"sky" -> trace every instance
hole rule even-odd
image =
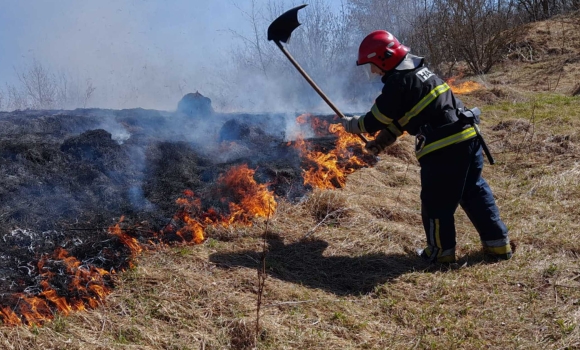
[[[35,60],[55,72],[64,72],[81,86],[89,79],[96,88],[93,99],[94,107],[119,108],[141,107],[145,108],[170,109],[175,107],[179,98],[185,93],[198,90],[202,93],[215,89],[215,80],[220,71],[231,62],[231,56],[240,41],[231,31],[246,35],[250,33],[250,24],[241,11],[250,11],[251,0],[140,0],[89,0],[85,1],[71,0],[0,0],[0,87],[18,83],[17,72],[23,72]],[[254,0],[256,6],[264,6],[269,0]],[[338,9],[341,0],[329,1]],[[288,8],[294,6],[288,1]]]

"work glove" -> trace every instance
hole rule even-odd
[[[389,146],[393,144],[397,139],[397,138],[392,132],[387,129],[383,129],[385,130],[381,130],[375,139],[370,141],[366,144],[365,148],[370,154],[377,155],[385,150]]]
[[[356,116],[348,117],[349,116],[345,117],[341,120],[341,122],[345,129],[348,133],[359,134],[365,132],[364,128],[363,121],[360,116]]]

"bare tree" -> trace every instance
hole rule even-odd
[[[314,80],[334,99],[343,98],[356,92],[348,86],[356,76],[356,54],[358,45],[356,33],[350,23],[349,12],[345,1],[337,11],[336,4],[331,0],[311,0],[307,8],[298,14],[302,26],[293,32],[291,40],[286,45],[292,54]],[[302,107],[309,105],[319,105],[320,99],[311,89],[275,45],[266,41],[267,29],[271,22],[293,5],[281,0],[270,0],[262,6],[253,1],[245,10],[238,6],[250,25],[249,34],[244,35],[235,31],[231,31],[240,41],[241,45],[235,49],[235,54],[232,55],[236,69],[235,76],[255,81],[257,76],[265,77],[268,83],[259,85],[273,87],[277,94],[285,90],[290,93],[285,94],[285,102],[292,103],[292,100],[299,102]],[[266,91],[263,96],[272,96],[273,91]]]
[[[580,0],[410,0],[406,1],[384,0],[349,0],[351,22],[358,31],[366,34],[373,30],[382,29],[389,30],[415,53],[426,56],[432,68],[442,73],[444,67],[452,67],[455,62],[465,61],[474,74],[486,73],[502,58],[506,46],[518,37],[517,27],[524,22],[544,19],[562,13],[579,10]]]
[[[0,108],[16,110],[19,109],[65,109],[81,107],[86,107],[96,89],[91,79],[83,80],[77,77],[73,77],[65,71],[55,74],[35,58],[30,65],[21,71],[15,68],[16,76],[19,78],[17,84],[6,84],[6,93],[0,92]]]
[[[443,30],[437,38],[440,43],[446,44],[456,58],[465,61],[474,74],[487,73],[495,64],[501,60],[508,44],[513,40],[517,34],[514,23],[514,8],[512,0],[499,3],[494,0],[436,0],[435,13],[439,16]]]
[[[411,26],[407,30],[406,35],[409,41],[407,44],[413,48],[415,53],[426,57],[432,69],[442,74],[445,64],[451,63],[449,70],[453,68],[454,64],[458,59],[447,43],[448,37],[447,32],[447,26],[441,24],[445,21],[445,13],[437,12],[437,4],[431,1],[423,0],[421,4],[417,4],[414,11],[415,15],[412,18]]]
[[[35,59],[29,68],[23,72],[16,71],[18,78],[26,92],[27,96],[30,100],[30,104],[32,108],[46,109],[54,107],[58,91],[57,92],[56,80],[55,76],[48,71],[48,69]]]
[[[7,100],[6,109],[11,110],[20,110],[28,108],[28,104],[25,91],[20,90],[15,86],[6,84],[7,96]]]
[[[251,28],[251,33],[249,37],[241,34],[236,30],[230,29],[230,32],[236,37],[242,41],[243,45],[242,44],[243,55],[237,58],[244,57],[244,59],[235,63],[245,65],[255,65],[256,60],[248,59],[250,57],[258,58],[257,62],[260,64],[257,67],[261,70],[263,74],[267,75],[269,63],[271,62],[271,50],[264,46],[265,41],[264,26],[266,25],[267,21],[264,15],[264,9],[256,4],[256,0],[252,0],[249,11],[244,10],[241,6],[236,3],[233,4],[244,16],[248,22]]]
[[[73,78],[68,74],[62,71],[58,76],[56,88],[57,91],[55,107],[62,109],[68,108],[85,107],[89,101],[95,89],[91,79],[87,79],[83,82],[78,78]]]
[[[375,30],[386,30],[392,33],[403,42],[408,43],[410,39],[411,32],[415,23],[414,19],[422,13],[426,5],[423,1],[415,0],[402,1],[396,0],[349,0],[348,4],[350,21],[353,29],[357,30],[360,39],[367,34]]]
[[[517,4],[518,10],[525,14],[529,21],[537,21],[549,18],[555,15],[580,10],[580,0],[517,0]]]
[[[293,53],[305,68],[316,78],[323,79],[330,74],[336,74],[337,69],[347,66],[353,66],[356,59],[356,50],[353,50],[353,34],[348,25],[348,15],[344,7],[337,13],[333,12],[328,1],[324,0],[312,0],[309,6],[308,16],[304,16],[303,20],[303,27],[293,33],[292,42],[292,47]]]

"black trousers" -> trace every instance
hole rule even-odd
[[[454,214],[459,204],[463,209],[479,233],[485,252],[493,254],[503,254],[511,252],[507,228],[500,218],[499,211],[492,193],[491,189],[482,176],[482,171],[484,162],[480,142],[475,138],[449,146],[425,156],[420,159],[421,171],[421,185],[422,217],[427,239],[427,251],[430,257],[439,259],[455,255],[456,235],[454,220]]]

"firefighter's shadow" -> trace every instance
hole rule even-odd
[[[329,244],[322,240],[314,240],[302,241],[285,245],[281,239],[275,237],[268,240],[268,247],[265,260],[267,272],[271,277],[314,288],[322,289],[338,295],[357,295],[372,292],[376,286],[383,284],[405,273],[418,270],[424,270],[427,266],[419,259],[409,254],[384,254],[378,253],[356,256],[324,256],[323,253]],[[249,250],[229,253],[216,253],[209,256],[210,261],[222,268],[233,268],[238,267],[257,268],[260,264],[262,251],[253,251]]]

